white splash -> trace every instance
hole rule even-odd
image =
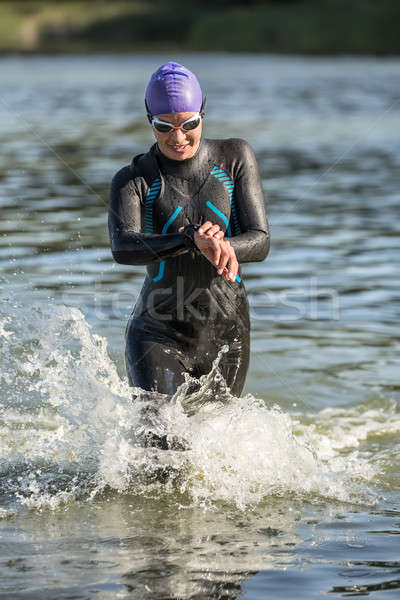
[[[179,503],[183,496],[196,505],[210,506],[220,501],[231,503],[244,510],[268,496],[293,494],[308,499],[320,496],[334,500],[360,502],[371,499],[354,479],[365,482],[371,479],[375,472],[370,460],[354,450],[363,438],[383,425],[382,414],[361,408],[338,412],[323,411],[312,417],[286,414],[277,406],[267,407],[264,402],[250,395],[240,398],[231,396],[218,375],[218,359],[211,373],[197,382],[197,390],[193,392],[193,380],[189,377],[169,402],[160,396],[151,397],[129,387],[127,381],[119,377],[116,367],[107,354],[106,340],[93,332],[80,311],[63,306],[25,307],[5,302],[0,307],[0,359],[2,363],[0,416],[1,474],[7,476],[7,493],[29,507],[37,509],[52,508],[80,499],[87,501],[106,490],[147,494],[157,492],[176,494]],[[187,440],[190,448],[185,451],[162,450],[141,447],[140,440],[145,421],[143,415],[154,400],[159,408],[151,425],[156,432]],[[393,412],[390,424],[390,431],[400,431],[400,418]],[[360,423],[354,428],[355,410]],[[140,397],[132,401],[133,391]],[[326,430],[320,423],[330,422]]]

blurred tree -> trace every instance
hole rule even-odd
[[[83,52],[91,50],[160,50],[167,49],[317,53],[344,53],[400,54],[399,22],[400,18],[400,0],[299,0],[184,0],[171,0],[167,3],[163,0],[7,0],[0,0],[0,51],[44,51]]]

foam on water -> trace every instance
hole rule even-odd
[[[35,509],[54,508],[77,499],[87,501],[104,492],[151,494],[159,492],[176,494],[178,503],[210,506],[219,501],[232,503],[243,509],[259,502],[267,496],[294,494],[309,500],[322,496],[334,500],[357,502],[374,501],[370,483],[377,471],[371,456],[359,450],[360,443],[369,436],[400,431],[400,419],[393,406],[387,419],[387,410],[364,406],[343,410],[325,410],[316,415],[291,415],[249,394],[241,398],[232,397],[223,386],[218,370],[218,358],[211,373],[201,379],[195,392],[189,376],[170,402],[159,396],[151,397],[129,387],[127,381],[119,376],[115,365],[107,354],[106,340],[94,333],[79,310],[63,306],[23,306],[4,301],[0,307],[0,333],[1,343],[0,450],[2,487],[7,510],[21,503]],[[189,440],[190,448],[185,451],[166,451],[141,447],[140,438],[150,419],[155,432]],[[154,417],[149,416],[149,408],[156,402],[158,409]],[[133,403],[132,390],[138,397]]]

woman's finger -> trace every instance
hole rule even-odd
[[[230,246],[230,255],[229,260],[227,264],[227,276],[229,280],[234,281],[235,281],[238,271],[239,266],[234,249]]]
[[[219,262],[217,266],[218,272],[218,274],[222,274],[224,269],[226,266],[230,257],[229,244],[230,243],[223,240],[220,241],[221,253],[219,261]]]
[[[220,226],[217,224],[215,224],[207,230],[206,235],[210,237],[214,236],[220,229]]]
[[[212,241],[215,245],[214,258],[214,266],[218,267],[221,255],[221,247],[220,240],[219,240],[214,236]]]
[[[210,221],[206,221],[205,223],[201,225],[201,226],[198,230],[199,233],[202,234],[206,233],[210,227],[214,226],[213,225]]]

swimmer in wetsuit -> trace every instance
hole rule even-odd
[[[185,371],[197,378],[210,372],[213,362],[224,344],[230,347],[219,362],[219,369],[232,393],[237,396],[242,392],[249,364],[249,307],[240,267],[240,263],[265,260],[269,250],[269,233],[263,193],[254,153],[248,143],[241,139],[212,140],[201,138],[204,100],[197,78],[181,64],[171,62],[163,65],[154,73],[146,89],[146,108],[157,141],[147,153],[134,158],[131,164],[120,169],[113,178],[110,197],[109,229],[113,258],[122,265],[147,265],[147,275],[126,329],[126,366],[130,385],[172,396],[183,381]]]

